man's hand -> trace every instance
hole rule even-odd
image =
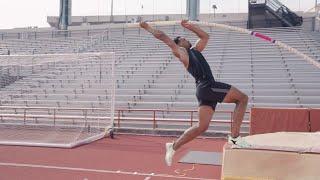
[[[145,22],[143,21],[141,22],[139,23],[141,24],[139,24],[141,28],[145,28],[144,29],[148,28],[149,25]]]
[[[187,29],[191,31],[197,35],[200,39],[196,42],[195,49],[201,52],[206,46],[208,42],[209,36],[208,34],[199,27],[198,26],[191,23],[186,20],[182,20],[180,25]]]
[[[163,32],[155,29],[151,27],[148,23],[144,22],[140,22],[139,24],[141,28],[142,28],[149,32],[155,37],[159,39],[161,39],[161,36],[165,35],[164,34]]]
[[[183,27],[188,29],[192,27],[192,24],[187,21],[189,20],[183,20],[182,19],[181,24]]]

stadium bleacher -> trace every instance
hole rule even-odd
[[[0,39],[0,54],[6,54],[9,50],[11,55],[26,54],[52,54],[92,52],[116,52],[116,109],[156,109],[179,110],[196,110],[195,85],[194,80],[186,71],[183,66],[172,54],[169,48],[146,32],[138,28],[110,28],[92,33],[88,30],[67,33],[68,37],[48,37],[51,32],[44,33],[31,38]],[[204,27],[211,37],[207,47],[203,53],[211,67],[216,80],[232,84],[250,96],[248,110],[252,107],[266,106],[271,107],[320,107],[320,70],[297,55],[271,44],[237,32]],[[97,82],[98,76],[96,66],[87,69],[88,64],[84,64],[78,68],[63,65],[45,69],[36,73],[28,73],[22,78],[13,77],[7,69],[14,68],[2,66],[0,86],[1,96],[1,106],[27,106],[104,108],[105,89],[104,85]],[[297,27],[293,28],[277,28],[255,29],[257,31],[270,36],[291,46],[319,61],[320,47],[318,34],[305,31]],[[178,26],[158,26],[171,37],[184,36],[192,42],[197,39],[194,35]],[[214,119],[221,122],[212,126],[209,130],[227,132],[229,127],[222,122],[230,119],[230,113],[215,113]],[[164,112],[156,114],[158,118],[179,120],[190,119],[190,114],[178,112]],[[121,114],[128,118],[145,118],[150,117],[150,112],[136,111],[126,111]],[[124,123],[124,127],[151,127],[150,122],[140,123]],[[166,129],[184,127],[188,125],[176,123],[170,124],[166,123],[158,126]],[[234,104],[220,104],[216,109],[220,110],[233,111]],[[10,60],[11,56],[0,56],[0,61]],[[245,121],[249,122],[249,116],[245,115]],[[248,126],[243,126],[244,130],[248,132]],[[197,119],[195,114],[193,119]]]

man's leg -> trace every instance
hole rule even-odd
[[[234,138],[238,137],[240,134],[240,128],[245,114],[248,102],[248,96],[236,88],[232,86],[228,93],[224,99],[223,102],[226,103],[236,103],[236,106],[234,110],[231,129],[231,136]]]
[[[206,131],[208,128],[213,115],[214,111],[211,106],[200,106],[198,112],[199,110],[199,122],[197,125],[193,126],[188,129],[174,142],[173,149],[176,150],[180,148],[183,145],[192,140]]]
[[[200,106],[199,109],[199,122],[197,125],[193,126],[185,131],[174,143],[166,143],[166,151],[165,160],[168,166],[171,166],[174,153],[178,149],[183,145],[192,140],[207,130],[208,128],[213,115],[214,111],[211,106]]]

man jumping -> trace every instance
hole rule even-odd
[[[196,84],[196,95],[199,105],[198,111],[199,113],[199,123],[186,130],[177,140],[172,143],[166,143],[166,153],[165,160],[167,165],[171,166],[174,153],[183,145],[200,135],[207,130],[218,102],[229,103],[235,103],[236,105],[234,110],[231,134],[228,139],[228,142],[244,147],[250,146],[240,137],[240,128],[246,109],[248,101],[248,96],[233,86],[225,83],[215,81],[208,63],[201,53],[205,48],[209,39],[209,35],[197,26],[192,24],[186,20],[182,20],[181,25],[194,33],[200,38],[193,47],[188,40],[183,37],[178,36],[172,40],[163,32],[155,29],[145,22],[141,22],[139,26],[151,33],[156,38],[162,41],[171,48],[172,52],[180,61],[191,75],[195,78]]]

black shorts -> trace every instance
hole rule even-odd
[[[199,106],[204,105],[206,105],[212,107],[214,111],[216,107],[216,106],[218,102],[220,103],[222,102],[229,91],[231,87],[231,85],[225,83],[214,81],[215,82],[208,81],[204,81],[197,84],[196,92],[196,96],[199,104]]]

